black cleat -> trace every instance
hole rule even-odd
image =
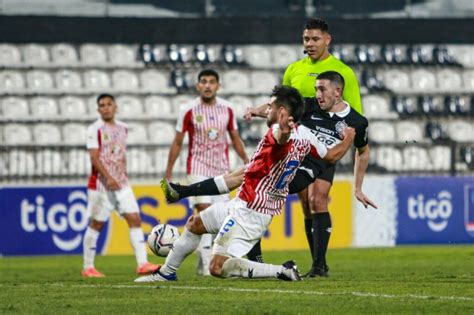
[[[291,260],[282,264],[284,270],[280,273],[278,273],[277,278],[281,280],[288,281],[300,281],[302,280],[300,274],[300,273],[296,264],[295,261]]]
[[[160,180],[160,186],[163,191],[165,196],[168,203],[172,203],[181,200],[179,192],[180,185],[178,184],[174,184],[168,181],[168,180],[164,178]]]
[[[304,277],[308,277],[313,278],[318,276],[321,277],[328,277],[329,275],[329,267],[325,264],[318,264],[317,266],[313,266],[309,272],[304,275]]]

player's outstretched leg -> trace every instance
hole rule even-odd
[[[224,262],[220,273],[213,270],[211,265],[211,272],[214,276],[226,278],[228,277],[257,278],[275,278],[286,281],[297,281],[301,280],[300,272],[295,262],[291,260],[286,262],[281,265],[275,265],[255,262],[240,258],[229,258]]]
[[[166,199],[169,203],[175,202],[184,198],[192,196],[207,196],[225,194],[231,192],[227,186],[226,181],[223,176],[217,176],[217,177],[206,179],[206,180],[189,185],[183,185],[171,182],[166,179],[162,179],[160,182],[160,185],[165,195]]]

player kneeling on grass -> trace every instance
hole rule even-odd
[[[277,86],[273,91],[267,111],[267,124],[270,128],[260,142],[244,174],[244,179],[235,198],[229,201],[217,203],[190,218],[182,235],[175,243],[163,266],[152,275],[137,278],[134,282],[148,282],[177,280],[176,272],[186,257],[195,250],[199,243],[201,235],[205,233],[218,233],[213,246],[213,255],[210,266],[210,274],[217,277],[274,278],[290,281],[301,280],[295,261],[288,261],[281,265],[266,264],[242,259],[263,235],[271,222],[273,216],[280,214],[288,194],[288,186],[295,174],[296,169],[306,155],[310,154],[316,158],[334,162],[342,158],[352,144],[355,132],[351,127],[344,130],[344,141],[329,150],[304,126],[296,126],[295,122],[299,120],[303,112],[303,99],[297,90],[288,86]]]

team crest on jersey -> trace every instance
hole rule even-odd
[[[195,117],[195,121],[198,123],[200,123],[204,121],[204,117],[201,115],[196,115]]]
[[[218,138],[219,134],[219,133],[218,129],[214,128],[211,128],[207,130],[207,135],[210,140],[216,140]]]
[[[119,154],[121,150],[121,147],[118,145],[114,145],[111,150],[112,154]]]
[[[110,135],[107,133],[102,133],[102,139],[105,143],[105,141],[109,141],[110,139]]]
[[[338,134],[341,135],[342,135],[343,131],[348,127],[347,123],[343,120],[344,121],[340,121],[336,123],[335,128]]]

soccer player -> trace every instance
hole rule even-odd
[[[217,203],[203,211],[194,215],[188,220],[184,232],[175,243],[163,266],[153,274],[136,279],[135,282],[149,282],[177,280],[176,273],[182,262],[197,246],[201,234],[212,231],[219,232],[214,242],[210,271],[213,276],[220,277],[266,278],[273,277],[290,281],[301,280],[299,272],[293,260],[280,265],[265,264],[241,258],[258,242],[271,222],[273,216],[279,214],[288,194],[288,185],[294,177],[296,169],[308,153],[318,159],[324,159],[332,163],[340,159],[349,149],[356,133],[353,128],[348,127],[341,131],[344,139],[331,149],[327,149],[306,127],[295,125],[303,113],[303,101],[299,92],[294,88],[287,86],[277,86],[273,91],[270,102],[267,106],[267,124],[270,128],[258,145],[254,154],[244,173],[243,182],[235,198],[229,201]]]
[[[133,247],[138,267],[135,271],[139,274],[148,274],[154,272],[159,266],[148,262],[143,230],[142,231],[139,207],[129,184],[126,169],[126,149],[127,129],[126,125],[115,119],[117,108],[114,97],[109,94],[102,94],[97,97],[98,111],[101,117],[87,128],[87,148],[89,152],[92,165],[92,173],[89,178],[88,187],[88,213],[90,217],[90,223],[85,233],[83,243],[83,266],[82,277],[105,277],[102,273],[95,269],[94,262],[98,237],[100,232],[109,218],[112,210],[116,209],[129,225],[130,240]]]
[[[305,111],[300,123],[308,128],[328,147],[332,147],[341,141],[341,131],[348,126],[354,128],[356,133],[354,144],[356,148],[355,163],[354,169],[356,197],[366,207],[370,206],[378,208],[362,191],[362,183],[368,164],[369,156],[368,133],[367,135],[368,120],[350,107],[348,103],[342,100],[344,85],[344,78],[334,70],[321,73],[317,78],[315,87],[316,93],[316,98],[305,98]],[[226,193],[235,188],[242,182],[243,170],[238,170],[230,174],[190,186],[182,186],[162,181],[162,187],[169,201],[175,201],[190,195]],[[289,186],[289,194],[302,191],[317,179],[327,182],[332,183],[334,177],[335,165],[321,160],[317,160],[309,155],[297,170],[295,177]],[[329,217],[327,211],[319,215],[313,223],[322,225],[324,227],[314,226],[314,244],[310,243],[311,252],[313,259],[313,266],[307,275],[311,277],[327,275],[328,269],[326,262],[326,252],[331,231],[327,226]],[[327,209],[327,205],[319,205],[318,209],[322,208]]]
[[[181,111],[176,126],[176,135],[169,151],[168,162],[165,173],[165,178],[170,179],[172,175],[172,169],[180,152],[185,134],[189,134],[189,143],[187,161],[188,182],[193,183],[218,175],[227,173],[230,168],[229,163],[227,133],[230,138],[234,149],[245,164],[248,160],[243,144],[238,132],[236,119],[231,103],[216,96],[220,86],[218,73],[210,69],[200,71],[196,88],[199,96]],[[213,235],[209,234],[202,238],[198,251],[198,274],[209,275],[209,267]],[[211,204],[218,201],[228,200],[229,195],[203,196],[190,198],[190,206],[195,208],[199,212],[205,209]]]
[[[359,88],[356,76],[351,68],[329,53],[328,49],[332,39],[328,25],[323,19],[309,19],[306,23],[302,35],[304,50],[307,56],[289,65],[284,74],[282,84],[296,87],[305,98],[315,97],[315,81],[317,76],[326,71],[336,71],[343,77],[345,84],[343,98],[356,112],[363,114]],[[305,220],[305,232],[311,253],[313,253],[313,243],[315,238],[318,248],[327,248],[326,242],[322,239],[315,236],[331,229],[331,222],[327,206],[329,198],[329,193],[332,183],[323,178],[315,180],[314,184],[298,193],[301,203]],[[254,108],[249,108],[244,116],[248,121],[253,116],[265,116],[265,105]],[[250,256],[261,256],[260,243],[257,243],[255,248],[251,251]],[[357,200],[363,199],[360,190],[355,190]],[[326,267],[326,271],[321,273],[322,276],[328,276]]]

